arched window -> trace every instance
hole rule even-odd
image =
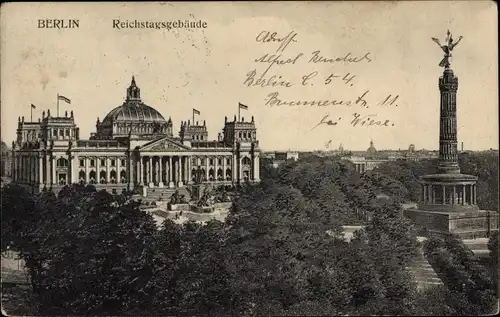
[[[105,171],[101,171],[99,175],[99,183],[104,184],[107,182],[106,177],[106,173]]]
[[[85,173],[84,171],[80,171],[79,174],[79,181],[80,183],[84,183],[85,181]]]
[[[59,136],[64,136],[64,131],[65,130],[61,129],[59,131]]]
[[[215,179],[215,173],[214,169],[210,169],[209,172],[209,181],[214,181]]]
[[[89,180],[90,184],[95,184],[96,182],[96,171],[92,170],[91,172],[90,170],[89,176]]]
[[[231,181],[232,177],[231,169],[228,168],[226,171],[226,179],[227,181]]]
[[[116,171],[112,170],[110,173],[110,181],[112,184],[116,184],[117,182],[117,175]]]
[[[251,162],[250,158],[246,157],[245,156],[242,160],[242,164],[245,165],[250,165],[251,163]]]
[[[127,181],[126,175],[126,171],[124,170],[123,169],[120,173],[120,182],[122,183],[126,183]]]
[[[57,167],[67,167],[68,165],[68,160],[64,158],[59,158],[57,161]]]

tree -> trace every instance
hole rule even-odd
[[[497,296],[497,292],[491,275],[485,267],[479,264],[473,253],[463,243],[457,235],[448,235],[443,238],[432,238],[424,244],[425,253],[428,257],[429,261],[443,281],[449,291],[446,295],[446,302],[453,310],[455,314],[462,315],[479,315],[490,314],[496,310]]]
[[[29,239],[25,235],[32,227],[39,215],[34,212],[34,207],[35,203],[32,197],[25,189],[14,184],[8,184],[7,186],[3,187],[1,192],[2,210],[2,251],[5,251],[9,247],[10,249],[19,251],[24,246],[29,243]]]
[[[36,212],[40,214],[36,228],[27,234],[32,241],[23,250],[23,255],[32,280],[32,284],[40,302],[40,312],[44,314],[69,314],[74,312],[93,314],[136,314],[148,308],[151,301],[151,291],[148,283],[155,271],[151,261],[156,245],[154,239],[156,232],[156,225],[152,217],[139,209],[136,203],[118,205],[111,195],[104,192],[92,192],[91,188],[76,185],[63,189],[57,199],[50,191],[37,197]]]

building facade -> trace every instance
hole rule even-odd
[[[110,190],[136,189],[142,187],[182,187],[193,182],[199,173],[201,182],[224,185],[234,185],[244,182],[259,182],[259,161],[260,151],[257,139],[254,118],[249,121],[235,119],[231,121],[225,118],[224,127],[217,140],[209,140],[206,123],[182,121],[178,135],[174,137],[174,128],[171,118],[167,120],[155,109],[142,102],[139,88],[133,78],[126,92],[126,98],[123,104],[111,110],[101,122],[97,117],[96,130],[87,140],[80,139],[80,134],[72,110],[69,116],[66,112],[64,117],[53,117],[48,109],[37,122],[25,122],[24,117],[18,119],[17,140],[12,143],[12,176],[15,183],[28,188],[33,192],[48,190],[57,191],[64,186],[71,183],[93,184],[98,188]]]

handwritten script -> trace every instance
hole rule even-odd
[[[259,48],[263,47],[263,52],[251,60],[253,67],[244,74],[242,84],[250,89],[268,89],[263,94],[263,105],[269,107],[329,108],[330,113],[323,115],[309,131],[313,131],[322,128],[334,128],[341,125],[347,125],[354,128],[365,128],[374,127],[386,129],[395,126],[394,122],[380,113],[381,109],[386,110],[400,106],[401,98],[397,92],[375,90],[364,83],[366,87],[358,86],[358,82],[364,82],[360,73],[374,61],[374,57],[371,51],[362,51],[352,48],[330,53],[325,50],[313,49],[309,51],[299,50],[300,38],[299,34],[293,30],[282,34],[274,31],[264,30],[256,33],[255,41]],[[302,91],[310,92],[314,97],[299,97]],[[351,109],[350,115],[345,115],[345,110],[341,113],[340,109]],[[314,93],[320,90],[320,94]]]

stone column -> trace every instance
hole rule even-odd
[[[191,181],[190,180],[188,177],[189,163],[190,161],[189,156],[184,156],[184,183],[187,184]]]
[[[227,157],[225,156],[224,155],[222,159],[223,161],[222,160],[223,165],[222,163],[223,167],[223,181],[226,181],[226,163]]]
[[[464,185],[462,185],[462,194],[461,201],[461,205],[464,205],[465,201],[466,193],[466,186]]]
[[[209,181],[209,158],[207,155],[205,158],[205,168],[206,180]]]
[[[139,167],[140,171],[139,176],[140,174],[140,184],[143,185],[144,185],[144,170],[145,166],[144,157],[140,157],[140,162]]]
[[[474,200],[473,199],[474,205],[477,205],[477,186],[475,183],[473,186],[474,191],[473,192],[474,196],[473,194]]]
[[[142,184],[140,172],[141,168],[140,169],[141,159],[139,156],[139,160],[136,163],[136,180],[137,184]]]
[[[67,184],[69,184],[73,183],[73,175],[74,171],[73,166],[74,168],[74,163],[73,161],[75,157],[75,156],[72,155],[72,153],[69,153],[68,158],[68,171]]]
[[[178,185],[179,187],[183,187],[184,183],[183,185],[182,170],[183,172],[182,156],[178,156],[178,163],[177,169],[178,181]]]
[[[154,187],[153,180],[153,171],[152,160],[152,156],[149,156],[149,160],[147,162],[147,167],[148,183],[149,187]]]
[[[452,200],[452,205],[455,205],[456,203],[456,185],[453,185]]]
[[[191,166],[193,159],[193,157],[191,156],[186,156],[186,166],[187,170],[186,175],[186,180],[188,184],[190,184],[192,183],[192,179],[191,170],[192,170]]]
[[[45,183],[48,188],[49,183],[50,184],[51,184],[50,179],[51,172],[50,155],[47,151],[45,154],[45,180],[44,185]]]
[[[121,183],[121,167],[120,169],[121,163],[121,157],[117,157],[116,160],[116,167],[115,165],[116,173],[116,180],[115,180],[118,184]]]
[[[163,157],[161,156],[159,156],[159,187],[163,187],[164,186],[163,177]]]
[[[442,187],[442,205],[444,205],[446,200],[446,189],[445,185],[441,185]]]
[[[155,170],[155,185],[159,186],[161,181],[160,176],[160,157],[158,156],[156,157]]]
[[[45,173],[44,175],[43,164],[43,156],[41,152],[40,151],[38,158],[39,162],[38,163],[39,168],[38,179],[39,179],[38,184],[40,185],[45,182],[43,180]]]
[[[474,189],[472,183],[470,186],[469,184],[470,190],[470,197],[469,204],[472,205],[474,204]]]
[[[217,183],[218,181],[218,156],[214,156],[214,179]]]
[[[105,158],[106,166],[106,183],[110,184],[110,171],[109,164],[110,166],[110,161],[109,157],[107,157]]]
[[[56,169],[56,159],[54,155],[52,155],[51,158],[51,184],[57,184]]]
[[[89,173],[88,169],[89,161],[88,157],[85,157],[84,160],[85,174],[85,178],[84,180],[87,185],[89,182]]]
[[[238,177],[237,170],[237,166],[238,166],[237,162],[237,158],[235,152],[232,157],[231,172],[232,170],[232,183],[237,182]]]
[[[426,203],[426,184],[423,184],[421,188],[422,190],[422,198],[421,198],[423,203]]]
[[[172,156],[169,156],[169,165],[168,169],[169,175],[169,188],[174,188],[174,184],[172,176],[173,176],[173,170],[172,172],[173,166],[172,162],[173,164]]]

